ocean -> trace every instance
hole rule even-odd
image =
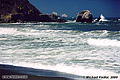
[[[113,78],[112,80],[120,80],[120,21],[118,20],[112,20],[105,22],[84,23],[76,22],[68,20],[70,21],[63,23],[52,22],[48,23],[1,23],[0,26],[0,64],[10,64],[10,65],[26,67],[37,69],[42,69],[56,71],[72,74],[80,76],[84,76],[83,80],[86,80],[86,76],[92,77],[99,76],[108,76],[110,77],[106,79],[104,78],[99,78],[99,80],[111,80],[111,76],[116,76],[119,78]],[[82,80],[83,79],[77,78],[74,79],[78,80]]]

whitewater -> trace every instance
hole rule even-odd
[[[56,71],[63,72],[80,76],[110,76],[108,77],[114,76],[118,76],[118,78],[116,79],[98,79],[101,80],[120,80],[120,28],[120,22],[118,21],[113,21],[109,22],[105,22],[85,23],[77,23],[73,22],[61,23],[19,23],[9,24],[3,23],[5,24],[0,24],[0,64],[8,64],[16,66],[28,67],[38,69],[43,69]],[[76,80],[80,80],[82,79],[76,78]],[[87,80],[85,79],[83,78],[83,80]]]

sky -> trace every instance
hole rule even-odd
[[[90,11],[93,15],[93,17],[98,17],[102,14],[106,17],[120,17],[120,0],[29,0],[31,4],[33,4],[38,10],[44,14],[50,14],[54,11],[61,15],[62,14],[67,14],[69,18],[70,17],[76,17],[79,11],[80,13],[83,10],[90,10]]]

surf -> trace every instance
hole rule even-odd
[[[92,39],[88,39],[88,44],[97,46],[101,46],[105,47],[110,46],[115,47],[113,46],[120,47],[120,41],[116,40],[104,39],[94,39],[90,38]]]
[[[64,64],[50,65],[46,65],[35,63],[26,63],[22,62],[24,63],[10,64],[12,63],[4,64],[5,65],[11,65],[19,67],[30,68],[37,69],[39,70],[37,71],[42,70],[45,72],[48,70],[50,70],[49,73],[51,70],[51,73],[55,71],[59,71],[57,72],[62,73],[57,76],[50,74],[49,76],[59,77],[61,75],[64,77],[76,80],[82,80],[80,79],[85,80],[87,79],[83,78],[83,76],[114,76],[120,76],[119,74],[106,70],[93,68],[87,68],[82,66],[74,65],[68,66]],[[43,73],[39,73],[42,75],[46,76],[49,74],[45,73],[47,74]],[[36,75],[35,74],[37,75],[37,73],[33,72],[32,75]],[[119,79],[120,78],[118,77],[118,79],[116,79],[114,80],[119,80]],[[110,80],[108,79],[101,79],[104,80]],[[25,71],[20,71],[23,72]],[[30,74],[32,73],[27,73]],[[65,75],[68,74],[70,75]],[[93,78],[92,80],[94,80]]]

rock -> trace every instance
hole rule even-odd
[[[1,3],[0,8],[1,8],[0,11],[0,22],[3,23],[1,22],[5,23],[8,22],[6,23],[15,22],[60,22],[58,21],[64,22],[64,20],[60,19],[62,20],[57,20],[53,18],[49,15],[43,14],[36,8],[27,0],[0,0],[0,5]]]
[[[66,20],[61,17],[54,14],[52,14],[49,16],[53,19],[55,20],[53,21],[62,22],[66,22]]]
[[[98,18],[93,21],[95,22],[100,21],[98,22],[110,21],[108,20],[101,14]]]
[[[94,22],[98,21],[102,18],[99,17],[98,18],[94,20]]]
[[[101,14],[101,16],[97,19],[100,21],[110,21],[108,20]]]
[[[93,17],[89,10],[85,10],[79,13],[78,14],[76,20],[76,22],[92,22]]]

